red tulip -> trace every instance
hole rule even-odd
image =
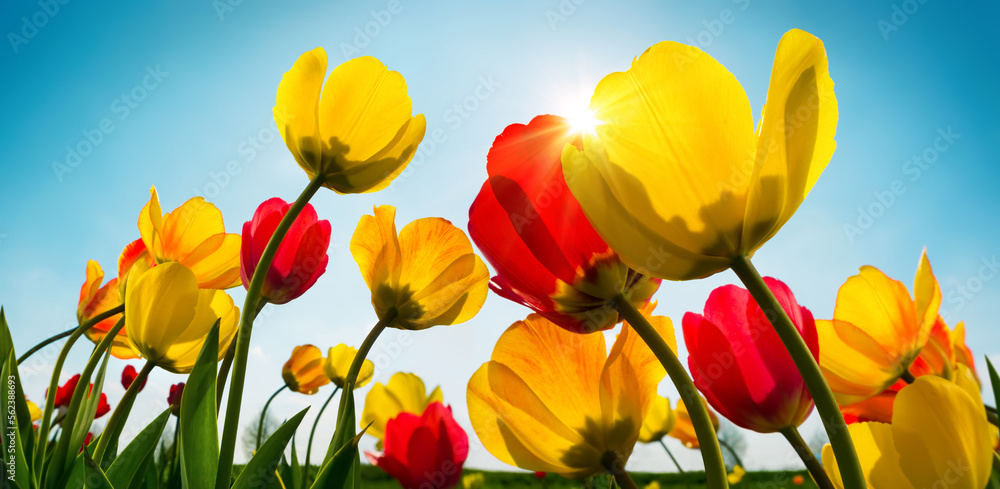
[[[84,448],[88,446],[91,442],[93,438],[93,434],[89,432],[88,432],[85,437],[78,452],[78,454],[83,452]]]
[[[171,411],[174,416],[179,416],[181,399],[185,383],[181,382],[170,386],[167,401],[170,406]]]
[[[469,233],[472,239],[497,272],[489,285],[499,295],[533,309],[554,323],[573,332],[586,333],[611,328],[621,320],[613,308],[607,307],[608,301],[621,293],[639,308],[646,303],[659,286],[659,279],[650,279],[626,267],[591,225],[568,188],[562,172],[561,153],[566,144],[581,145],[579,135],[571,133],[571,127],[565,119],[544,114],[535,118],[527,125],[511,124],[496,139],[487,157],[488,178],[470,209]]]
[[[126,390],[129,389],[132,384],[137,377],[138,373],[135,368],[131,365],[127,365],[123,370],[121,380],[122,385]],[[138,390],[141,391],[144,387],[148,378],[144,378]]]
[[[450,408],[437,401],[428,405],[422,415],[403,412],[388,421],[385,428],[384,451],[380,454],[366,452],[369,461],[396,479],[406,489],[421,489],[427,487],[446,489],[456,486],[461,480],[462,467],[467,457],[469,448],[467,433],[455,422]]]
[[[689,351],[689,365],[696,386],[715,410],[740,427],[763,433],[770,433],[801,424],[813,409],[813,401],[798,370],[764,313],[746,290],[732,284],[714,289],[706,303],[704,316],[688,312],[683,318],[684,338]],[[818,339],[814,320],[810,311],[797,303],[792,293],[784,283],[766,276],[765,282],[794,323],[815,358],[819,355]]]
[[[331,235],[331,226],[328,220],[318,220],[315,210],[311,204],[306,204],[300,215],[296,218],[277,251],[265,279],[261,295],[274,305],[286,303],[298,297],[308,290],[325,271],[328,261],[327,251]],[[248,287],[261,255],[279,223],[289,210],[290,204],[279,198],[272,198],[262,203],[257,209],[252,220],[246,222],[243,227],[241,261],[241,273],[244,287]]]
[[[76,386],[80,379],[80,373],[72,377],[65,383],[57,389],[54,406],[57,408],[68,408],[72,399]],[[100,418],[110,411],[110,407],[107,401],[106,394],[101,393],[94,419]],[[90,384],[88,394],[93,387],[93,384]]]

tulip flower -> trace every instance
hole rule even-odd
[[[674,427],[668,435],[678,440],[686,447],[692,449],[699,449],[700,447],[690,416],[683,400],[679,399],[674,411],[676,419]],[[711,421],[716,431],[719,429],[719,421],[715,413],[710,408],[709,413]]]
[[[511,124],[496,139],[487,157],[488,178],[469,211],[469,231],[471,238],[497,272],[490,284],[491,289],[501,296],[531,308],[553,322],[574,332],[585,333],[611,328],[621,320],[616,310],[608,306],[608,301],[622,294],[638,308],[642,308],[659,286],[659,280],[652,280],[628,268],[594,229],[566,185],[560,159],[562,148],[568,144],[579,144],[579,134],[574,134],[568,121],[557,116],[538,116],[527,125]]]
[[[133,269],[128,279],[125,301],[125,326],[130,344],[137,354],[164,369],[176,373],[189,373],[195,364],[204,342],[215,323],[219,320],[219,361],[223,358],[236,333],[239,317],[239,309],[235,306],[231,297],[221,290],[199,289],[196,274],[181,263],[166,262],[147,270]]]
[[[64,415],[70,404],[81,375],[77,373],[63,384],[57,388],[54,405],[55,408],[59,409],[60,413]],[[106,395],[102,392],[100,395],[94,419],[98,419],[108,413],[110,410]],[[91,383],[88,388],[88,394],[92,392],[93,384]]]
[[[124,297],[127,283],[127,279],[133,267],[139,264],[140,268],[144,270],[156,265],[155,261],[149,253],[143,240],[140,238],[126,245],[120,255],[118,261],[118,279],[119,297]],[[124,331],[119,333],[124,334]]]
[[[730,485],[735,485],[740,483],[745,475],[746,471],[743,467],[739,465],[734,465],[732,472],[727,475],[727,478]]]
[[[714,289],[705,305],[704,315],[688,312],[683,317],[684,338],[689,352],[688,362],[695,385],[716,411],[740,427],[762,433],[771,433],[800,425],[812,411],[813,403],[802,377],[764,312],[753,299],[747,290],[734,285],[727,285]],[[815,359],[819,355],[816,327],[810,310],[798,305],[792,292],[784,283],[766,276],[764,280],[793,321]]]
[[[288,361],[283,365],[282,376],[285,383],[290,390],[303,394],[312,395],[318,392],[319,388],[329,383],[330,379],[324,374],[324,359],[319,348],[310,344],[305,344],[294,348]]]
[[[323,366],[326,377],[337,386],[341,388],[345,386],[347,376],[351,365],[357,353],[356,349],[345,344],[340,344],[329,349],[327,357]],[[374,364],[369,360],[365,359],[360,370],[354,389],[362,387],[368,383],[372,379],[374,372]]]
[[[325,271],[328,261],[327,249],[330,241],[331,227],[328,220],[318,220],[316,212],[312,205],[307,203],[302,212],[295,219],[278,248],[270,267],[267,271],[260,296],[273,304],[284,304],[300,296],[313,285]],[[262,203],[257,209],[252,219],[244,224],[242,238],[241,275],[244,287],[249,288],[249,284],[267,244],[281,220],[288,212],[290,205],[280,198],[272,198]]]
[[[185,385],[184,381],[170,386],[167,401],[171,411],[174,416],[179,416],[181,399]]]
[[[105,275],[98,262],[91,260],[87,263],[86,279],[81,288],[80,299],[78,303],[77,317],[78,323],[82,324],[122,304],[117,278],[113,278],[102,286],[102,282]],[[121,314],[115,314],[91,326],[84,334],[97,345],[116,324],[121,317]],[[137,358],[129,345],[126,331],[120,331],[113,340],[110,348],[111,354],[117,358],[125,360]]]
[[[438,402],[434,402],[420,415],[404,412],[389,420],[386,426],[386,435],[383,453],[365,452],[369,461],[383,470],[398,481],[404,489],[422,489],[428,487],[447,489],[457,486],[461,479],[462,467],[468,455],[469,443],[465,432],[452,417],[451,409]]]
[[[859,274],[849,278],[839,290],[832,320],[821,320],[816,323],[821,346],[819,360],[820,366],[838,401],[843,406],[853,404],[875,396],[891,386],[906,373],[927,342],[938,316],[941,294],[925,252],[922,256],[916,274],[913,299],[902,283],[892,279],[876,268],[869,266],[862,267]]]
[[[804,484],[805,478],[801,475],[795,475],[792,479],[793,484],[797,486],[802,485]]]
[[[27,405],[31,420],[33,422],[39,421],[42,418],[43,414],[40,408],[35,403],[31,401],[26,398],[25,400]]]
[[[77,454],[82,453],[85,448],[85,447],[89,446],[91,442],[93,439],[93,435],[90,431],[85,436],[85,437],[79,450]]]
[[[676,416],[669,399],[661,396],[656,396],[651,401],[648,412],[643,420],[638,441],[644,443],[653,443],[659,441],[673,430],[676,423]]]
[[[417,375],[410,373],[396,372],[389,380],[388,384],[376,383],[366,396],[360,421],[360,427],[368,426],[367,433],[378,439],[380,448],[385,439],[388,421],[403,413],[409,413],[420,416],[430,404],[443,402],[443,396],[440,387],[436,387],[427,395],[424,382]]]
[[[857,448],[868,486],[874,488],[915,489],[943,486],[942,481],[951,489],[980,489],[986,486],[990,478],[993,450],[990,432],[996,429],[988,423],[977,385],[972,380],[953,382],[934,376],[924,376],[899,391],[890,424],[874,422],[855,423],[848,428]],[[828,444],[822,452],[823,464],[836,486],[841,489],[845,487],[839,476],[836,460]]]
[[[488,289],[489,274],[485,264],[474,252],[466,235],[448,221],[440,218],[422,218],[407,224],[397,236],[395,224],[395,210],[393,206],[384,205],[374,208],[374,216],[366,215],[361,218],[350,244],[352,254],[372,294],[372,302],[380,321],[388,321],[387,326],[403,329],[418,330],[438,325],[458,324],[471,319],[480,309],[485,301]]]
[[[643,422],[656,395],[656,387],[667,373],[649,349],[625,321],[609,355],[603,334],[580,335],[568,332],[536,313],[508,328],[497,341],[490,361],[482,365],[469,380],[467,402],[472,425],[484,446],[501,461],[527,470],[551,472],[577,479],[605,472],[611,467],[623,467],[638,440]],[[669,319],[657,316],[649,319],[655,330],[675,349],[673,330]]]
[[[627,265],[641,273],[669,280],[685,280],[705,277],[729,268],[736,258],[750,256],[779,230],[798,208],[832,157],[838,110],[823,42],[812,35],[798,29],[787,32],[778,45],[766,100],[759,123],[755,126],[750,103],[738,81],[725,67],[696,47],[668,41],[655,44],[634,60],[628,71],[609,74],[598,85],[589,105],[600,122],[594,136],[584,136],[583,149],[566,145],[562,158],[567,183],[593,225]]]
[[[126,390],[129,389],[132,384],[138,376],[138,373],[134,366],[130,365],[126,365],[122,372],[121,381],[122,385]],[[139,388],[140,392],[143,389],[146,383],[147,378],[143,378]]]
[[[187,267],[194,273],[199,287],[207,289],[226,289],[240,285],[240,254],[241,240],[240,235],[226,233],[221,212],[217,208],[200,197],[191,198],[172,212],[162,213],[156,190],[153,186],[150,190],[150,199],[141,212],[138,221],[138,226],[143,243],[153,262],[160,264],[168,262],[177,262]]]
[[[476,473],[472,474],[469,474],[462,477],[462,485],[464,489],[478,489],[482,487],[485,483],[485,476],[481,473]]]
[[[426,124],[423,114],[412,116],[412,105],[404,78],[397,72],[388,70],[384,64],[369,55],[346,61],[334,69],[324,84],[327,67],[327,56],[323,48],[316,48],[301,55],[290,70],[284,74],[278,88],[274,116],[278,129],[295,160],[311,179],[322,177],[324,186],[342,194],[372,192],[383,189],[403,171],[413,156],[424,135]]]

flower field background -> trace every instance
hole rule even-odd
[[[0,186],[0,369],[7,389],[2,420],[3,487],[228,488],[673,487],[996,487],[1000,468],[994,307],[1000,300],[993,146],[999,104],[989,83],[996,72],[996,4],[889,1],[846,6],[762,4],[751,0],[604,3],[593,0],[426,5],[397,0],[338,5],[217,0],[199,5],[130,5],[112,10],[60,0],[33,0],[0,6],[4,83],[4,175]]]

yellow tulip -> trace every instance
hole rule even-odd
[[[678,440],[687,448],[696,449],[700,448],[695,430],[691,421],[689,413],[682,399],[679,399],[674,412],[676,420],[673,428],[668,434],[672,437]],[[707,403],[702,396],[702,401],[708,410],[709,415],[716,432],[719,428],[719,421],[717,416],[709,407]]]
[[[31,421],[34,422],[38,421],[42,418],[43,414],[40,408],[36,404],[29,400],[25,399],[29,412]]]
[[[577,334],[560,327],[538,314],[533,314],[509,327],[497,342],[491,357],[470,379],[467,392],[468,409],[472,425],[485,447],[501,461],[527,470],[557,473],[570,478],[582,478],[606,471],[611,463],[624,465],[638,440],[643,422],[656,395],[656,387],[666,374],[654,355],[628,324],[624,323],[609,355],[603,334]],[[649,317],[654,328],[675,349],[674,332],[668,317]]]
[[[327,67],[327,57],[323,48],[316,48],[301,55],[279,84],[274,112],[275,122],[287,146],[299,165],[311,179],[322,175],[324,186],[342,194],[371,192],[383,189],[403,171],[413,156],[424,135],[426,122],[422,114],[411,117],[412,105],[404,78],[373,57],[367,56],[352,59],[336,67],[323,85]]]
[[[136,354],[171,372],[178,373],[189,373],[193,367],[207,336],[216,321],[220,319],[219,334],[219,361],[223,358],[237,331],[239,312],[231,297],[223,291],[211,289],[199,289],[195,273],[180,263],[167,262],[148,269],[136,265],[129,274],[125,300],[125,327],[129,342]]]
[[[343,388],[351,365],[357,354],[357,350],[344,344],[340,344],[329,349],[328,354],[323,367],[326,377],[338,387]],[[368,383],[373,377],[374,369],[373,363],[370,360],[365,359],[359,372],[354,389],[362,387]]]
[[[320,349],[312,344],[298,346],[294,348],[288,361],[283,365],[282,372],[283,379],[290,390],[300,393],[310,395],[317,393],[319,388],[329,383],[330,380],[325,373],[325,363]]]
[[[728,481],[730,485],[735,485],[740,483],[747,471],[740,465],[735,465],[732,472],[730,472],[727,476]]]
[[[638,441],[645,443],[653,443],[658,441],[669,434],[673,429],[676,423],[676,416],[669,399],[661,396],[656,396],[651,402],[648,413],[643,421]]]
[[[464,489],[478,489],[482,487],[485,482],[485,477],[483,473],[476,473],[472,474],[467,474],[462,477],[462,484]]]
[[[484,262],[474,253],[469,240],[463,231],[442,218],[425,218],[414,221],[407,225],[397,234],[394,221],[395,209],[392,205],[375,206],[374,215],[362,216],[350,243],[351,251],[372,294],[372,303],[380,320],[394,313],[396,317],[387,326],[418,331],[436,325],[447,325],[465,322],[476,315],[485,301],[488,289],[489,273]]]
[[[925,252],[921,257],[916,274],[913,299],[904,285],[871,266],[862,267],[859,274],[849,278],[839,289],[833,320],[816,320],[820,349],[819,364],[839,404],[844,406],[863,401],[882,392],[896,382],[918,356],[925,345],[938,316],[941,294]]]
[[[240,265],[241,235],[226,233],[221,212],[217,208],[200,197],[191,198],[172,212],[162,213],[156,190],[154,186],[150,191],[150,199],[141,212],[138,221],[140,235],[147,251],[156,263],[178,262],[186,266],[195,274],[199,287],[207,289],[227,289],[241,284]]]
[[[696,47],[668,41],[654,45],[633,61],[628,71],[609,74],[598,85],[589,105],[600,122],[594,135],[585,136],[582,150],[568,144],[561,155],[567,183],[594,227],[629,267],[643,274],[673,280],[697,279],[727,269],[736,257],[749,256],[775,234],[795,212],[833,156],[838,109],[823,42],[807,32],[792,29],[783,36],[777,48],[766,101],[756,133],[749,99],[737,80],[725,67]]]
[[[385,434],[386,422],[404,412],[422,416],[427,406],[434,402],[443,402],[443,396],[440,387],[435,387],[428,395],[423,381],[417,375],[410,373],[397,372],[390,379],[387,385],[376,383],[366,396],[360,421],[360,427],[370,426],[366,432],[378,439],[380,451]]]
[[[996,429],[988,423],[984,407],[974,381],[961,381],[957,384],[935,376],[923,376],[901,390],[896,399],[891,424],[872,422],[850,424],[849,430],[858,452],[868,485],[872,488],[913,489],[936,487],[947,487],[951,489],[982,489],[989,482],[993,453],[991,432]],[[843,489],[836,460],[830,445],[826,445],[822,451],[823,465],[836,486]]]
[[[82,324],[105,312],[121,305],[121,294],[118,284],[119,278],[113,278],[102,286],[102,282],[105,275],[99,263],[89,259],[86,271],[86,279],[81,288],[80,299],[78,303],[77,320]],[[115,314],[91,326],[84,334],[96,344],[100,343],[107,334],[121,318],[121,314]],[[125,360],[137,358],[135,354],[129,345],[126,332],[120,331],[114,338],[110,347],[111,355],[117,358]]]

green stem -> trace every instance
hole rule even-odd
[[[239,421],[253,321],[265,278],[280,244],[294,221],[314,194],[321,188],[324,178],[318,174],[306,187],[277,226],[262,254],[247,289],[241,321],[236,340],[237,345],[234,357],[232,379],[228,400],[226,416],[222,438],[216,485],[217,489],[228,489],[231,484],[232,467],[236,442],[239,429]]]
[[[793,323],[748,257],[742,256],[734,259],[731,267],[747,288],[757,303],[766,314],[802,376],[830,439],[845,487],[866,487],[866,483],[854,445],[839,406],[815,359]]]
[[[94,451],[94,459],[100,463],[103,459],[106,450],[111,438],[117,438],[116,433],[120,433],[122,426],[126,419],[133,405],[135,397],[142,388],[144,382],[149,374],[155,366],[151,361],[147,361],[137,375],[125,393],[113,412],[107,423]]]
[[[229,375],[230,369],[234,359],[236,348],[236,341],[231,342],[226,354],[220,366],[217,378],[217,411],[221,409],[225,386]],[[268,302],[265,298],[261,298],[258,303],[254,317],[258,316],[261,311]]]
[[[675,457],[662,439],[658,441],[674,464],[675,466],[681,474],[685,473],[685,472]]]
[[[823,467],[822,464],[809,447],[795,426],[790,426],[779,431],[792,446],[805,465],[819,489],[836,489]]]
[[[916,381],[915,377],[908,371],[910,370],[904,370],[900,377],[903,380],[908,384],[912,384]]]
[[[78,331],[82,334],[98,323],[106,319],[124,311],[124,305],[122,304],[100,314],[96,316],[76,327],[53,336],[32,347],[17,360],[17,364],[20,365],[29,357],[46,346],[65,337],[71,336]]]
[[[728,488],[727,472],[724,464],[719,441],[707,409],[691,379],[675,353],[648,321],[623,295],[619,294],[610,303],[638,334],[662,364],[678,391],[689,413],[700,446],[705,467],[708,488]]]
[[[265,404],[261,413],[261,414],[256,435],[256,439],[255,450],[260,448],[262,435],[266,418],[268,407],[278,394],[287,388],[287,384],[284,384],[272,394]]]
[[[998,454],[995,450],[993,453],[992,463],[993,467],[993,472],[1000,474],[1000,454]]]
[[[606,452],[601,459],[602,464],[613,477],[615,481],[621,489],[636,489],[638,488],[625,469],[625,460],[613,452]]]
[[[327,407],[339,391],[341,387],[337,386],[322,406],[317,415],[313,425],[309,436],[304,468],[304,472],[302,476],[302,480],[305,487],[309,487],[310,467],[310,462],[311,450],[315,433],[321,416]]]
[[[395,308],[391,308],[386,313],[373,327],[359,348],[353,360],[345,380],[345,386],[351,386],[351,390],[353,390],[362,366],[371,348],[374,344],[379,335],[383,332],[385,328],[397,318],[398,312]]]
[[[731,453],[734,458],[736,464],[746,469],[746,467],[737,453],[726,441],[720,438],[719,441],[721,446]]]

